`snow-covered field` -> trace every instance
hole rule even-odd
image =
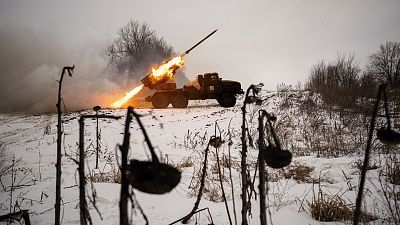
[[[233,163],[232,168],[233,184],[237,218],[239,224],[241,205],[240,158],[241,98],[235,107],[226,109],[217,105],[216,101],[192,101],[187,109],[176,109],[170,108],[161,110],[137,109],[136,112],[143,115],[142,120],[161,160],[177,166],[182,170],[182,178],[180,183],[172,192],[162,195],[150,195],[135,190],[136,197],[148,219],[150,224],[168,224],[186,215],[192,208],[196,199],[195,189],[197,180],[208,138],[214,134],[216,120],[221,129],[226,142],[219,150],[219,156],[228,155],[227,132],[230,123],[233,144],[231,150]],[[18,163],[14,185],[18,186],[11,195],[9,191],[11,184],[11,172],[1,177],[0,198],[0,215],[8,213],[12,204],[13,209],[29,209],[32,224],[54,224],[56,137],[56,114],[42,115],[0,114],[0,135],[1,147],[9,154],[8,163],[13,159],[21,159]],[[318,186],[327,193],[340,196],[350,203],[354,203],[357,192],[359,171],[354,164],[361,157],[343,156],[335,158],[322,158],[312,154],[294,157],[292,164],[304,164],[315,169],[311,173],[311,179],[321,181],[313,186],[312,181],[302,182],[281,177],[269,182],[268,202],[270,214],[266,214],[269,221],[276,225],[303,224],[325,224],[312,218],[309,208],[309,204],[318,190]],[[93,111],[64,113],[64,135],[62,169],[62,224],[79,224],[79,202],[77,164],[71,159],[77,159],[79,126],[78,119],[81,114],[92,114]],[[126,110],[104,110],[101,112],[122,116],[119,121],[100,120],[101,136],[101,153],[99,170],[95,170],[95,120],[87,120],[85,128],[85,142],[88,158],[86,172],[109,172],[112,167],[117,168],[120,153],[116,146],[122,143]],[[120,185],[115,183],[93,183],[97,196],[96,204],[102,216],[90,205],[90,213],[94,224],[119,224],[119,205]],[[377,171],[369,171],[366,185],[367,191],[366,207],[368,211],[379,216],[383,202],[377,179]],[[145,160],[150,158],[143,136],[135,120],[131,125],[130,158]],[[211,195],[205,194],[198,208],[209,207],[215,224],[229,224],[224,203],[220,201],[210,201]],[[216,189],[216,198],[220,199],[218,176],[213,169],[216,163],[215,149],[212,147],[208,164],[207,180],[209,189]],[[278,108],[275,99],[270,97],[264,109],[277,114],[279,121],[283,115],[297,117],[292,110],[283,111]],[[253,197],[250,224],[259,224],[258,195],[256,201]],[[207,213],[203,212],[191,218],[190,224],[206,224],[210,223]],[[229,180],[223,182],[231,213],[233,217],[232,198]],[[132,215],[132,224],[145,224],[144,220],[136,207]],[[250,147],[248,163],[253,166],[257,159],[258,150]],[[256,109],[252,108],[253,118],[248,118],[250,129],[254,134],[258,121],[254,117]],[[305,148],[299,135],[292,138],[299,143],[294,147]],[[280,170],[267,169],[270,174],[279,174]],[[188,167],[182,166],[184,161],[189,161],[194,164]],[[229,177],[229,170],[224,167],[224,176]],[[87,184],[87,193],[91,196],[91,185]],[[258,193],[258,174],[254,186]],[[253,136],[255,143],[258,135]]]

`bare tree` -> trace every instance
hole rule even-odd
[[[374,74],[369,71],[363,71],[362,75],[359,78],[360,91],[359,89],[360,96],[371,98],[375,97],[376,90],[378,86],[377,80],[375,79]]]
[[[348,56],[344,55],[338,55],[335,64],[331,67],[328,74],[333,76],[327,76],[333,78],[332,82],[333,84],[343,88],[356,86],[357,84],[358,75],[360,74],[361,70],[355,60],[354,54],[349,54]]]
[[[326,62],[322,61],[312,66],[310,73],[305,84],[305,88],[312,91],[319,93],[323,90],[324,87],[327,83],[327,74],[326,76],[327,67]]]
[[[324,101],[329,105],[338,105],[347,108],[354,106],[355,101],[360,94],[360,84],[361,70],[359,66],[355,61],[354,55],[350,54],[348,55],[344,54],[342,55],[338,55],[335,61],[327,64],[323,61],[313,66],[311,70],[305,87],[310,90],[321,94]]]
[[[306,86],[307,88],[316,90],[320,90],[324,89],[328,86],[343,88],[357,85],[359,75],[361,71],[359,65],[355,62],[355,58],[353,54],[348,55],[344,54],[343,55],[339,54],[334,62],[327,64],[323,61],[320,62],[313,66],[310,72]]]
[[[154,30],[151,29],[148,24],[132,20],[119,30],[119,37],[115,40],[109,48],[107,53],[109,60],[109,68],[116,74],[128,74],[129,78],[137,78],[132,75],[134,74],[146,74],[151,66],[167,59],[174,54],[173,48],[167,44],[163,38],[157,36]],[[115,76],[114,79],[119,80],[122,76]],[[139,79],[143,77],[138,77]]]
[[[369,58],[369,62],[368,69],[379,77],[379,78],[388,83],[389,86],[393,88],[400,88],[400,42],[386,42],[385,44],[381,44],[379,51],[373,54]]]

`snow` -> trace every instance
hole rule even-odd
[[[196,197],[192,195],[192,175],[201,169],[206,142],[201,144],[202,136],[208,138],[214,134],[216,120],[225,136],[229,125],[233,133],[233,144],[231,153],[235,164],[240,165],[240,156],[241,98],[234,108],[221,108],[214,100],[202,101],[191,101],[187,109],[175,109],[171,108],[159,110],[145,109],[135,109],[137,113],[143,115],[142,120],[160,159],[176,165],[189,157],[195,165],[182,168],[182,178],[180,183],[172,192],[162,195],[151,195],[135,190],[136,197],[151,224],[168,224],[186,215],[193,207]],[[0,114],[0,135],[2,147],[15,159],[22,158],[17,168],[25,168],[17,173],[17,182],[28,185],[13,191],[13,206],[16,200],[21,209],[29,209],[32,224],[54,224],[55,180],[56,140],[56,130],[57,119],[55,114],[27,115]],[[276,182],[269,182],[269,208],[274,225],[299,224],[333,224],[315,221],[307,209],[307,202],[312,201],[313,184],[300,182],[290,179],[281,179]],[[79,199],[77,165],[72,159],[77,159],[79,126],[78,121],[80,115],[93,113],[93,111],[64,113],[64,136],[62,168],[62,224],[79,224]],[[353,165],[358,158],[354,156],[347,156],[336,158],[321,158],[314,154],[307,156],[296,156],[293,161],[314,167],[313,177],[321,177],[321,187],[333,195],[340,193],[351,202],[355,202],[358,182],[358,171]],[[117,121],[100,119],[101,139],[101,154],[99,171],[109,171],[112,166],[117,168],[119,161],[119,151],[116,146],[122,143],[126,110],[106,110],[100,112],[123,117]],[[102,220],[90,203],[90,213],[94,224],[119,224],[119,205],[120,185],[113,183],[93,183],[97,194],[97,206],[102,216]],[[143,160],[149,160],[150,155],[144,142],[144,137],[135,121],[131,124],[130,153],[128,157]],[[85,146],[87,150],[87,173],[95,168],[95,120],[87,119],[85,123]],[[203,195],[199,208],[209,207],[215,224],[228,224],[224,203],[207,200]],[[235,193],[236,211],[240,225],[241,198],[240,168],[233,166],[232,172]],[[10,192],[0,188],[0,216],[10,211]],[[264,108],[278,114],[278,122],[281,114],[289,115],[295,111],[282,112],[278,110],[277,96],[267,92],[270,98]],[[208,177],[211,187],[219,187],[216,175],[209,170],[216,162],[215,151],[212,147],[209,158]],[[367,190],[378,196],[377,172],[368,172]],[[189,224],[209,224],[209,219],[205,210],[192,218]],[[259,224],[259,214],[258,201],[253,200],[250,224],[254,225]],[[227,194],[230,213],[233,217],[231,189],[229,182],[224,182],[224,189]],[[132,224],[144,224],[144,220],[136,207],[132,215]],[[256,164],[258,149],[249,148],[248,164]],[[0,178],[4,187],[11,186],[11,178],[9,174]],[[255,132],[258,123],[254,116],[250,122],[251,132]],[[220,158],[222,154],[228,155],[228,147],[225,143],[219,150]],[[300,141],[301,137],[296,130],[294,139]],[[91,184],[86,186],[87,194],[91,194]],[[48,124],[51,128],[50,133],[44,134]],[[258,178],[254,186],[258,193]],[[248,110],[254,114],[257,107]],[[228,177],[228,171],[225,167],[224,175]],[[110,157],[111,163],[102,157]],[[305,147],[299,142],[298,147]],[[267,220],[270,221],[270,217],[267,213]],[[367,208],[374,207],[367,204]],[[258,139],[256,134],[253,139]]]

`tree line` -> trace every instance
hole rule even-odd
[[[387,42],[380,45],[379,50],[369,56],[367,64],[365,68],[361,68],[355,60],[354,54],[339,54],[335,61],[327,63],[323,60],[313,65],[311,69],[305,85],[305,89],[313,92],[320,93],[323,100],[329,105],[334,105],[346,108],[352,108],[357,105],[357,100],[361,98],[370,98],[374,96],[376,92],[379,83],[386,83],[393,93],[397,93],[400,89],[400,42]]]

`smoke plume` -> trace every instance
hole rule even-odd
[[[68,37],[59,37],[54,30],[36,30],[20,26],[0,26],[0,112],[22,111],[27,112],[52,112],[56,110],[56,106],[58,87],[58,82],[63,67],[75,65],[75,69],[72,77],[65,76],[63,81],[62,96],[67,110],[89,109],[96,105],[108,107],[111,102],[123,96],[129,86],[137,85],[139,80],[146,74],[135,75],[136,79],[120,84],[115,83],[109,79],[110,76],[106,73],[107,63],[106,50],[110,45],[111,39],[98,34],[95,30],[90,30],[77,40],[68,41]]]
[[[108,43],[96,36],[95,32],[89,32],[78,42],[69,42],[50,31],[39,31],[19,26],[0,26],[0,111],[52,112],[56,110],[56,103],[58,87],[58,82],[63,67],[75,64],[76,68],[72,77],[64,76],[62,94],[64,102],[68,110],[75,110],[88,108],[111,101],[112,95],[118,88],[116,84],[109,81],[104,71],[107,65],[104,53]]]

